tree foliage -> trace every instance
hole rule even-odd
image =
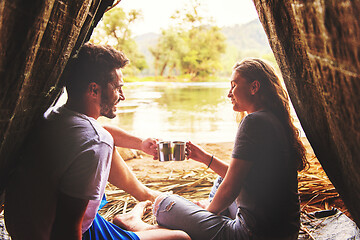
[[[175,72],[179,72],[182,74],[187,74],[194,78],[207,76],[215,72],[216,70],[221,69],[220,58],[221,60],[221,54],[225,52],[226,47],[225,38],[220,29],[212,24],[206,24],[204,19],[199,13],[200,4],[195,0],[191,8],[176,11],[172,18],[175,22],[174,26],[162,31],[162,33],[156,46],[150,50],[155,59],[154,63],[156,73],[162,76],[167,72],[170,75]]]
[[[176,31],[176,29],[169,28],[167,31],[163,30],[161,35],[155,48],[151,48],[149,49],[154,58],[154,66],[156,75],[164,76],[166,70],[168,71],[168,75],[171,75],[171,73],[181,73],[181,59],[187,51],[186,47],[186,43],[184,42],[184,38],[182,37],[180,32]]]
[[[131,74],[135,74],[148,67],[147,66],[144,56],[139,52],[138,47],[135,41],[132,36],[132,33],[129,27],[131,24],[142,18],[141,12],[136,10],[132,10],[128,13],[125,13],[122,8],[116,7],[111,10],[105,14],[102,20],[99,25],[95,30],[93,35],[91,41],[95,43],[109,44],[119,50],[123,51],[130,60],[130,65],[124,69],[124,72]]]

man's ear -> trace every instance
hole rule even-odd
[[[96,83],[93,82],[89,84],[88,87],[88,92],[91,96],[96,97],[99,95],[101,91],[100,86]]]
[[[258,80],[254,80],[251,84],[251,89],[250,87],[251,95],[255,95],[259,90],[261,85],[259,81]]]

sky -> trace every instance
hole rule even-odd
[[[190,5],[190,0],[122,0],[118,6],[123,8],[125,12],[129,12],[131,9],[142,10],[143,19],[132,25],[131,29],[134,35],[138,35],[150,32],[160,33],[162,29],[166,29],[168,25],[170,17],[176,10],[180,10]],[[236,24],[243,24],[257,18],[257,14],[252,0],[198,0],[201,4],[204,16],[213,18],[218,27],[235,25]]]

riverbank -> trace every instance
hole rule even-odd
[[[229,72],[228,76],[215,76],[214,75],[203,77],[196,77],[196,78],[189,75],[169,76],[146,76],[142,77],[134,76],[126,76],[125,78],[125,82],[137,82],[141,83],[142,82],[229,82],[228,77],[232,74],[230,73]]]

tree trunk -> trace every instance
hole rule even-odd
[[[162,66],[160,73],[160,76],[163,76],[167,66],[167,62],[165,62]]]

